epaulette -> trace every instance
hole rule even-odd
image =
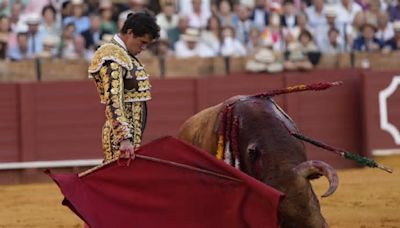
[[[96,51],[94,56],[89,66],[88,70],[89,74],[92,74],[98,72],[104,63],[104,62],[109,61],[113,61],[120,65],[129,71],[133,69],[133,65],[131,59],[126,50],[125,50],[119,46],[112,43],[108,43],[103,45]]]

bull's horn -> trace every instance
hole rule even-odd
[[[323,175],[328,179],[330,186],[329,184],[329,188],[321,197],[325,197],[329,196],[335,192],[337,188],[338,184],[338,177],[336,171],[328,164],[324,162],[316,160],[309,160],[311,161],[306,161],[298,165],[294,168],[293,169],[296,173],[303,177],[308,179],[312,179],[317,178]]]

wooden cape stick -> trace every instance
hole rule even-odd
[[[218,177],[238,182],[242,182],[242,180],[222,174],[211,171],[204,169],[176,162],[171,161],[143,155],[137,154],[136,153],[134,159],[138,158],[149,161],[165,164],[172,166],[184,168],[190,170],[199,172]],[[119,160],[121,158],[115,158],[113,159],[108,161],[104,163],[78,174],[79,178],[83,177],[100,169],[110,164]]]

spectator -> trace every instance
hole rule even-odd
[[[86,11],[85,14],[92,15],[90,14],[97,13],[99,9],[99,0],[85,0],[85,7]],[[100,0],[101,3],[104,0]]]
[[[162,12],[160,13],[156,16],[157,22],[158,26],[159,25],[162,32],[160,33],[164,33],[167,34],[169,30],[174,29],[178,27],[179,20],[179,16],[178,15],[175,11],[175,6],[173,5],[174,4],[169,2],[162,5]]]
[[[177,5],[173,3],[176,1],[174,0],[146,0],[147,2],[147,7],[149,11],[153,12],[154,15],[156,15],[160,13],[161,11],[161,7],[165,2],[172,3],[174,4],[172,5]]]
[[[372,24],[377,25],[378,16],[381,10],[381,4],[380,0],[369,0],[368,8],[365,10],[364,11],[367,22]]]
[[[16,32],[16,44],[12,46],[8,49],[8,58],[12,60],[13,61],[18,61],[28,59],[30,58],[28,51],[28,26],[22,23],[17,26],[15,30]]]
[[[110,33],[114,34],[118,32],[118,28],[117,25],[113,19],[113,5],[111,1],[109,0],[104,0],[100,2],[100,6],[101,26],[101,30],[105,31],[109,31]]]
[[[353,46],[353,50],[358,51],[367,52],[376,51],[380,50],[383,44],[375,36],[376,28],[373,24],[367,23],[362,26],[361,30],[362,34],[355,40],[354,41]]]
[[[339,26],[339,31],[345,31],[349,29],[347,27],[351,26],[355,16],[357,13],[362,11],[362,10],[361,6],[351,0],[342,0],[339,2],[341,3],[336,6],[337,18],[337,22]],[[345,33],[340,32],[343,34]]]
[[[2,17],[0,14],[0,60],[5,59],[7,54],[8,42],[9,37],[11,29],[10,26],[9,19],[8,17],[4,15]]]
[[[393,1],[393,2],[388,8],[388,10],[390,21],[394,22],[392,21],[395,21],[400,20],[400,1]]]
[[[155,44],[155,49],[153,54],[156,56],[164,58],[168,57],[172,57],[174,54],[174,52],[172,51],[169,43],[168,40],[164,39],[159,39]]]
[[[235,33],[235,29],[231,26],[227,26],[222,28],[222,39],[221,52],[222,56],[236,57],[245,56],[246,54],[246,50],[242,43],[236,38]]]
[[[310,70],[314,67],[308,56],[312,53],[315,53],[319,51],[313,40],[312,34],[308,31],[305,30],[300,33],[298,40],[299,41],[288,46],[288,51],[286,59],[287,59],[284,64],[285,69],[290,70]]]
[[[353,44],[355,39],[360,36],[361,32],[361,29],[364,24],[367,23],[366,18],[364,12],[358,12],[354,18],[352,25],[346,32],[346,39],[344,40],[346,45],[346,50],[351,50],[352,48],[352,44]]]
[[[68,24],[73,23],[74,25],[76,34],[79,34],[88,29],[89,29],[90,25],[90,21],[89,17],[85,16],[84,13],[84,4],[83,0],[73,0],[71,1],[72,5],[72,16],[65,18],[63,22],[64,26]]]
[[[292,28],[296,26],[297,26],[297,22],[296,13],[294,5],[293,0],[284,0],[283,9],[283,16],[282,14],[280,18],[281,22],[280,23],[282,27],[287,28]]]
[[[384,50],[387,51],[389,51],[400,50],[400,20],[398,21],[393,22],[394,37],[387,41],[386,42],[384,46]]]
[[[0,0],[0,15],[7,16],[9,15],[10,7],[9,8],[10,3],[9,0]]]
[[[49,36],[44,37],[43,44],[43,48],[42,52],[38,54],[38,57],[41,58],[52,58],[56,57],[57,52],[56,48],[59,41],[59,38],[55,36],[51,35],[47,35]]]
[[[326,15],[325,11],[327,7],[325,5],[324,0],[313,0],[312,5],[305,9],[305,11],[307,22],[308,29],[307,30],[311,32],[313,34],[315,42],[319,48],[321,48],[323,43],[323,38],[324,40],[327,36],[322,34],[327,34],[327,32],[328,28],[329,30],[328,23],[326,20]],[[336,13],[334,17],[336,18]]]
[[[307,30],[304,30],[299,34],[298,41],[299,39],[300,49],[304,52],[302,53],[317,52],[319,51],[318,48],[314,42],[312,34],[308,31]]]
[[[40,24],[41,20],[40,16],[36,14],[31,14],[27,16],[25,21],[28,26],[28,44],[29,50],[28,48],[29,54],[30,56],[35,57],[40,53],[42,52],[43,48],[43,42],[44,36],[45,34],[41,31],[39,29]]]
[[[202,0],[191,0],[192,2],[192,12],[187,14],[189,21],[189,26],[195,28],[200,28],[198,29],[204,28],[206,27],[208,19],[211,15],[210,8],[209,8],[206,10],[202,8]]]
[[[297,25],[293,27],[291,27],[283,28],[282,32],[286,43],[288,43],[292,41],[297,40],[299,35],[302,32],[300,31],[306,30],[310,32],[312,32],[312,29],[308,26],[306,14],[302,13],[300,13],[296,15]]]
[[[178,41],[182,33],[183,35],[188,27],[189,29],[189,20],[187,16],[186,15],[182,15],[179,17],[178,26],[179,27],[173,28],[168,30],[167,33],[168,40],[172,47],[175,47],[176,42]]]
[[[51,5],[47,5],[43,8],[42,12],[42,16],[43,20],[41,25],[40,26],[40,31],[41,31],[47,35],[58,36],[62,35],[61,34],[61,32],[60,23],[57,22],[56,15],[56,9]]]
[[[193,4],[191,0],[176,0],[178,3],[178,8],[180,13],[185,15],[192,14],[193,12]],[[202,0],[201,3],[201,10],[204,11],[210,11],[211,7],[211,1],[214,1],[212,0]],[[211,12],[210,13],[211,15]]]
[[[307,14],[308,24],[312,29],[312,30],[317,31],[326,27],[327,26],[326,15],[324,11],[325,9],[324,0],[312,0],[312,5],[305,10],[305,11],[306,16]],[[317,35],[318,33],[314,34]]]
[[[269,25],[263,30],[261,36],[263,44],[263,45],[267,45],[272,46],[272,50],[281,52],[284,47],[284,42],[281,30],[279,14],[274,13],[270,15]]]
[[[75,27],[74,23],[69,23],[64,27],[63,32],[60,43],[59,48],[58,56],[65,59],[77,59],[83,57],[84,44],[84,40],[80,36],[74,35],[76,34]]]
[[[223,0],[219,2],[218,7],[218,16],[221,23],[221,26],[232,26],[234,23],[234,15],[232,11],[232,7],[231,3],[227,0]]]
[[[269,24],[269,14],[267,1],[263,0],[256,0],[254,9],[252,10],[250,18],[253,22],[255,26],[256,26],[260,29],[262,29]]]
[[[72,7],[73,9],[71,1],[65,1],[62,3],[61,12],[61,17],[64,22],[64,19],[72,16],[72,11],[73,13]]]
[[[208,21],[207,25],[206,30],[203,30],[201,34],[201,39],[203,43],[207,46],[214,52],[213,56],[218,56],[220,53],[221,41],[220,43],[221,35],[221,24],[219,18],[216,16],[211,16]]]
[[[345,46],[343,42],[343,39],[340,38],[340,34],[337,28],[330,28],[328,32],[328,41],[321,49],[322,52],[328,54],[336,54],[341,53],[345,51]]]
[[[189,28],[187,29],[186,29],[185,33],[181,35],[179,41],[176,42],[175,47],[175,53],[177,58],[181,58],[202,57],[212,57],[213,55],[213,51],[202,43],[200,40],[200,33],[198,29],[194,28]]]
[[[251,29],[249,33],[249,40],[246,45],[246,47],[248,55],[252,55],[256,53],[257,51],[258,50],[263,47],[263,45],[261,37],[261,33],[259,29],[255,27]]]
[[[106,33],[110,34],[112,32],[108,31],[105,31],[101,29],[101,20],[100,16],[96,14],[92,14],[91,16],[90,14],[90,27],[89,29],[82,32],[81,34],[85,42],[85,47],[86,51],[88,51],[94,53],[94,52],[100,44],[102,35]]]
[[[238,5],[236,9],[236,14],[234,20],[234,27],[236,30],[236,37],[242,44],[246,44],[248,40],[248,36],[250,31],[252,27],[256,27],[253,22],[253,21],[250,20],[250,15],[249,8],[243,5]]]
[[[15,2],[15,3],[11,5],[10,22],[12,30],[14,31],[14,30],[17,26],[17,25],[20,20],[21,14],[23,10],[23,4],[19,2]]]
[[[389,15],[384,11],[378,13],[377,22],[377,29],[378,29],[375,35],[382,43],[386,43],[389,40],[394,36],[394,33],[392,23],[389,22]]]
[[[129,13],[141,12],[146,10],[145,5],[146,7],[146,0],[129,0],[128,2],[129,8],[130,9],[126,10],[121,13],[120,12],[119,18],[124,18],[124,22],[125,21]]]
[[[342,40],[341,43],[344,43],[344,32],[340,30],[340,27],[337,22],[337,9],[334,7],[330,6],[326,6],[324,10],[326,26],[320,26],[315,30],[314,31],[315,37],[315,42],[317,45],[319,49],[324,50],[329,44],[329,38],[328,36],[329,30],[334,29],[338,31],[339,31],[339,33],[338,38]]]

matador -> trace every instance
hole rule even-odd
[[[102,132],[102,145],[106,161],[119,157],[126,148],[122,149],[122,143],[128,144],[133,148],[140,146],[144,129],[146,125],[147,111],[147,107],[146,102],[151,99],[149,76],[140,62],[135,56],[148,47],[146,46],[159,37],[159,29],[153,17],[145,13],[137,13],[129,15],[120,33],[115,35],[110,43],[103,44],[95,53],[88,70],[90,78],[94,79],[95,84],[102,103],[105,104],[105,114],[106,120]]]

